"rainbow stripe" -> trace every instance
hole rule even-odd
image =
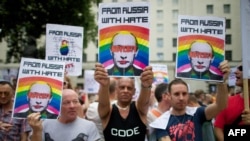
[[[210,69],[211,72],[217,75],[222,75],[222,73],[218,68],[219,64],[224,60],[224,40],[222,39],[217,38],[209,36],[199,35],[187,35],[189,36],[185,36],[179,37],[178,43],[178,47],[177,51],[178,53],[177,72],[186,72],[190,70],[191,70],[191,68],[190,61],[188,57],[188,53],[190,48],[191,43],[195,41],[196,40],[203,40],[207,41],[212,45],[214,54],[214,59],[211,64]]]
[[[119,26],[114,26],[102,29],[99,32],[99,62],[103,64],[105,68],[109,68],[113,66],[114,62],[113,63],[112,55],[110,49],[110,48],[112,41],[113,36],[117,33],[121,31],[127,31],[133,34],[137,39],[138,49],[139,49],[134,61],[134,66],[140,69],[142,69],[149,65],[149,29],[144,27],[129,25],[117,25]]]
[[[163,82],[161,83],[168,83],[169,82],[168,73],[166,72],[158,71],[154,71],[154,72],[153,76],[154,74],[153,79],[153,84],[157,84],[158,83],[157,80],[157,76],[159,76],[159,73],[163,78]]]
[[[61,101],[62,95],[62,82],[58,80],[50,78],[37,76],[35,77],[30,77],[20,78],[18,82],[18,86],[17,86],[15,102],[14,109],[15,109],[14,112],[15,113],[23,112],[29,109],[27,98],[27,94],[32,84],[38,81],[43,81],[47,83],[51,86],[52,90],[52,99],[48,106],[48,110],[53,113],[58,115],[59,114]]]

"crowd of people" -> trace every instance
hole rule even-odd
[[[239,125],[250,126],[250,111],[244,107],[243,91],[230,96],[226,82],[230,71],[230,67],[227,61],[223,61],[219,67],[223,75],[223,82],[217,82],[217,91],[215,95],[211,95],[203,90],[197,88],[195,92],[190,92],[188,85],[184,80],[177,78],[167,83],[162,83],[152,86],[153,82],[153,73],[151,65],[144,68],[140,76],[140,96],[135,100],[132,98],[136,91],[135,82],[135,78],[130,76],[124,77],[110,77],[107,71],[102,64],[96,63],[95,68],[94,78],[100,85],[99,90],[94,100],[89,100],[87,93],[80,93],[73,89],[69,77],[65,77],[62,98],[60,114],[56,119],[46,119],[42,118],[42,111],[32,112],[24,119],[12,118],[13,98],[15,91],[13,86],[9,81],[0,80],[0,141],[13,141],[17,140],[24,141],[59,141],[63,140],[68,141],[120,141],[124,140],[129,141],[189,141],[224,141],[225,128],[229,126],[237,126]],[[237,67],[236,76],[236,85],[243,88],[242,64]],[[50,91],[44,83],[44,87],[43,91]]]

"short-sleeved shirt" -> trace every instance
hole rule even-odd
[[[196,141],[202,141],[202,124],[206,121],[205,111],[205,107],[201,107],[197,108],[189,108],[189,111],[191,111],[191,114],[190,112],[186,112],[184,115],[176,116],[170,114],[171,112],[171,110],[167,112],[166,117],[168,118],[162,119],[166,120],[166,126],[162,128],[156,128],[156,136],[158,139],[163,137],[168,136],[170,137],[172,141],[185,141],[189,140]],[[156,119],[156,122],[158,122],[160,121],[157,121],[159,119]],[[163,123],[163,120],[160,122]],[[154,124],[154,126],[153,129],[155,126]]]
[[[224,128],[225,125],[229,125],[233,123],[241,114],[244,109],[244,101],[243,97],[239,94],[235,94],[237,95],[231,96],[229,97],[228,102],[227,108],[226,108],[217,115],[215,121],[214,126],[218,128],[224,129]],[[242,124],[242,122],[239,123]]]
[[[100,139],[100,134],[99,136],[98,130],[95,124],[91,121],[77,117],[77,119],[70,123],[64,124],[60,122],[56,119],[45,119],[43,123],[43,130],[42,135],[43,141],[53,140],[55,141],[59,141],[63,140],[68,141],[95,141],[99,139]]]
[[[28,123],[26,119],[19,119],[11,118],[12,114],[12,111],[3,112],[5,111],[3,109],[0,105],[0,121],[4,123],[9,123],[13,125],[9,131],[7,132],[4,131],[0,129],[0,141],[20,141],[21,139],[21,134],[25,132],[30,132],[31,130],[31,128]]]

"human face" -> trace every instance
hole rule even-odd
[[[170,94],[171,106],[174,108],[172,109],[178,113],[180,113],[184,114],[181,112],[184,112],[186,107],[188,103],[189,94],[188,93],[188,88],[183,84],[173,84],[170,89],[171,89]]]
[[[135,94],[134,80],[133,80],[130,78],[121,78],[118,80],[117,93],[117,99],[119,103],[130,103],[134,94]]]
[[[64,89],[63,92],[62,100],[61,113],[61,117],[65,122],[70,121],[72,121],[76,119],[78,115],[79,107],[80,109],[80,104],[78,98],[78,96],[76,92],[70,89]]]
[[[67,89],[69,85],[69,82],[65,80],[64,79],[63,85],[63,89]]]
[[[212,50],[211,46],[207,43],[203,42],[195,42],[197,43],[193,43],[189,54],[189,57],[191,61],[191,65],[194,70],[194,71],[199,72],[201,73],[206,71],[209,70],[210,65],[213,58]]]
[[[242,64],[240,64],[237,68],[235,72],[236,80],[236,84],[235,82],[236,86],[242,87],[243,85],[243,75],[242,68]]]
[[[49,84],[33,84],[31,87],[31,88],[28,94],[29,105],[31,110],[35,112],[40,112],[45,111],[51,99],[51,88],[47,85]]]
[[[7,84],[0,84],[0,105],[6,105],[10,103],[11,103],[12,97],[13,97],[13,93],[14,93],[11,87]]]
[[[134,58],[137,50],[135,37],[130,34],[119,34],[115,36],[113,40],[113,44],[111,48],[112,53],[114,61],[115,64],[120,68],[127,68],[133,64]]]

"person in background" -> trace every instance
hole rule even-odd
[[[205,106],[203,103],[203,102],[205,98],[205,93],[202,89],[198,89],[194,92],[194,96],[195,96],[197,100],[200,105],[201,106]]]
[[[98,112],[102,122],[104,136],[106,141],[118,141],[122,140],[131,141],[144,141],[146,136],[147,124],[147,114],[149,106],[149,102],[151,91],[151,87],[153,80],[153,74],[151,66],[147,66],[143,71],[140,76],[141,84],[141,88],[139,98],[134,102],[132,102],[132,98],[135,93],[135,82],[134,78],[126,77],[122,77],[117,80],[117,103],[112,105],[110,104],[109,95],[109,89],[110,81],[109,76],[103,65],[98,62],[95,66],[95,76],[94,74],[95,79],[100,85],[99,91],[98,93],[99,97]]]
[[[161,114],[165,112],[170,109],[170,99],[168,95],[167,94],[168,90],[167,92],[168,84],[166,83],[161,83],[157,85],[154,92],[154,96],[158,104],[157,103],[157,107],[150,109],[147,115],[147,119],[148,123],[149,124],[155,120],[157,118],[161,116]],[[149,128],[149,141],[155,141],[156,139],[155,134],[153,130]]]
[[[3,141],[27,141],[28,139],[28,135],[31,130],[30,126],[28,124],[26,119],[16,119],[11,117],[12,115],[13,99],[12,101],[14,94],[14,89],[11,83],[7,81],[1,80],[0,81],[0,140]]]
[[[227,135],[228,135],[228,133],[224,133],[224,129],[226,126],[234,128],[236,128],[240,125],[241,126],[250,126],[250,111],[244,108],[244,103],[243,92],[240,91],[240,92],[232,96],[229,96],[228,104],[227,108],[222,111],[216,116],[214,124],[215,130],[215,134],[218,141],[224,141],[224,134]],[[236,79],[236,86],[243,88],[243,74],[242,70],[243,70],[242,64],[240,64],[237,68],[236,73],[235,71]],[[248,93],[250,96],[250,79],[248,79]]]
[[[81,106],[79,102],[78,95],[74,90],[70,89],[64,89],[62,94],[61,113],[58,119],[47,119],[43,121],[39,119],[41,117],[40,113],[33,113],[28,116],[28,122],[32,128],[33,131],[31,137],[31,141],[59,141],[63,140],[68,141],[98,141],[100,138],[100,134],[99,136],[98,130],[94,123],[85,119],[78,117],[78,111],[80,107]]]
[[[63,88],[64,89],[73,89],[70,77],[69,77],[65,75],[64,77]]]

